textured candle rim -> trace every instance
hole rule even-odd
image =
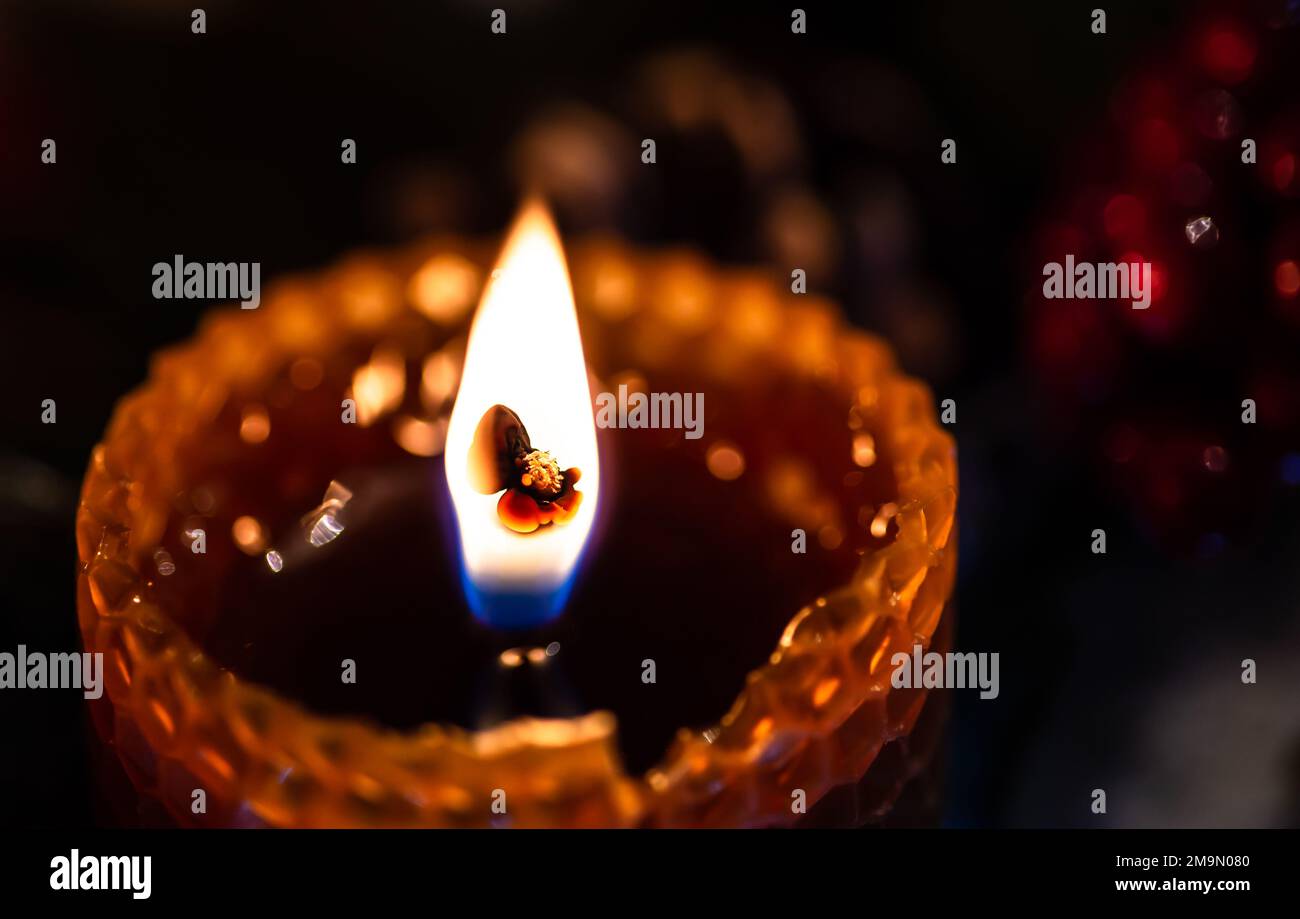
[[[273,330],[305,302],[320,323],[318,353],[328,352],[331,336],[357,332],[344,304],[319,287],[333,277],[367,276],[402,284],[433,255],[450,255],[483,268],[490,249],[443,240],[411,247],[396,257],[360,255],[314,279],[290,281],[255,314],[229,310],[208,315],[194,340],[158,356],[145,384],[118,402],[103,442],[93,450],[77,515],[79,617],[87,650],[106,652],[108,694],[117,716],[133,718],[157,757],[247,803],[257,820],[274,825],[483,825],[493,790],[508,786],[515,824],[630,825],[748,825],[789,820],[790,787],[804,790],[809,808],[831,787],[861,777],[883,744],[911,731],[925,692],[891,690],[887,662],[895,651],[928,644],[948,599],[954,574],[957,477],[954,441],[937,425],[929,388],[897,371],[887,344],[847,325],[831,305],[811,297],[782,296],[781,315],[824,337],[810,352],[835,357],[834,381],[847,395],[870,390],[898,488],[895,541],[866,555],[850,581],[794,615],[770,661],[753,671],[730,711],[707,732],[684,731],[645,778],[627,775],[618,759],[615,718],[607,711],[561,720],[521,719],[484,732],[434,725],[402,733],[352,719],[326,717],[217,668],[160,609],[142,598],[142,568],[166,521],[166,442],[201,425],[212,383],[186,377],[186,363],[197,357],[226,362],[220,389],[256,386],[258,365],[302,354],[303,345],[277,355]],[[575,289],[581,310],[585,259],[615,256],[652,280],[665,265],[710,265],[694,254],[638,254],[608,239],[571,248]],[[809,365],[807,375],[826,374],[826,368]]]

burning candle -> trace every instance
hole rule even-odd
[[[943,645],[955,562],[956,468],[950,438],[937,427],[928,390],[896,372],[886,345],[844,325],[830,304],[790,293],[755,270],[718,271],[691,253],[642,253],[610,241],[588,240],[573,249],[571,283],[562,245],[540,205],[526,206],[493,263],[491,252],[450,239],[352,259],[318,276],[288,280],[269,290],[260,309],[213,314],[194,342],[158,356],[143,390],[125,398],[90,462],[78,517],[78,610],[87,650],[104,652],[106,699],[91,704],[97,729],[141,796],[179,824],[297,826],[735,826],[877,822],[930,759],[941,722],[924,689],[895,689],[888,678],[894,653]],[[597,428],[593,393],[708,393],[696,433],[661,427]],[[198,790],[209,804],[201,815],[191,808]]]
[[[588,376],[569,278],[558,236],[542,206],[528,204],[511,231],[472,324],[458,392],[447,432],[445,468],[448,489],[455,505],[466,593],[476,614],[494,626],[531,626],[550,619],[561,610],[594,521],[599,493],[600,468]],[[509,443],[495,443],[500,426],[508,425]],[[512,467],[496,481],[498,460]]]

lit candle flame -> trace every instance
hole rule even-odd
[[[495,625],[532,626],[560,613],[575,569],[592,528],[599,490],[600,471],[592,402],[570,280],[559,236],[545,208],[537,202],[525,206],[513,225],[471,327],[460,384],[446,436],[445,465],[448,486],[455,508],[467,594],[477,616]],[[479,422],[494,405],[505,405],[520,418],[534,447],[549,452],[564,467],[580,468],[582,500],[571,520],[523,535],[503,525],[497,510],[500,494],[482,494],[471,485],[470,454]]]

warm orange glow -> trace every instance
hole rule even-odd
[[[354,373],[351,394],[356,404],[356,422],[363,427],[367,427],[400,405],[405,394],[405,363],[401,353],[392,348],[380,347],[375,350],[369,363],[356,369]]]
[[[473,304],[473,298],[480,282],[479,271],[467,258],[453,254],[440,254],[429,261],[412,277],[408,293],[415,307],[422,313],[436,322],[452,322],[466,314]]]
[[[241,550],[250,555],[257,555],[265,547],[265,532],[260,522],[251,516],[241,516],[232,523],[232,537]]]
[[[1300,290],[1300,268],[1294,260],[1286,260],[1279,263],[1275,270],[1275,285],[1279,293],[1285,297],[1294,297]]]
[[[240,436],[243,441],[250,444],[256,444],[264,442],[269,436],[271,428],[269,417],[265,409],[259,405],[250,405],[243,408],[241,415]]]
[[[446,422],[442,420],[433,421],[407,416],[399,416],[394,422],[394,440],[411,455],[430,457],[438,455],[442,450],[445,437]]]
[[[896,503],[890,502],[881,507],[872,521],[870,527],[870,531],[873,536],[877,538],[883,538],[887,533],[890,520],[899,512]]]
[[[312,358],[300,358],[291,365],[289,373],[291,382],[295,388],[304,391],[312,390],[322,382],[324,377],[324,368],[320,361]]]
[[[440,413],[454,394],[459,379],[460,367],[459,355],[454,355],[445,348],[428,356],[423,364],[421,382],[421,401],[430,413]]]
[[[474,319],[445,445],[445,467],[450,493],[455,506],[466,573],[475,586],[520,592],[547,591],[564,583],[574,568],[591,531],[599,490],[600,476],[593,407],[569,275],[558,234],[545,209],[536,202],[525,207],[512,228]],[[498,494],[479,494],[471,485],[468,468],[471,444],[481,417],[495,404],[505,405],[520,417],[535,448],[549,451],[563,467],[579,467],[583,500],[575,516],[564,525],[551,525],[524,536],[505,527],[497,513]]]
[[[706,465],[712,475],[724,481],[730,481],[738,478],[743,474],[745,467],[745,462],[743,454],[734,444],[724,441],[719,441],[709,448],[706,455]]]
[[[874,439],[870,434],[860,433],[854,437],[852,446],[854,462],[859,466],[864,468],[872,466],[875,462],[877,457]]]

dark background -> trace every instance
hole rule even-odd
[[[692,243],[721,261],[786,263],[808,254],[811,287],[834,295],[856,321],[894,341],[905,367],[957,402],[962,485],[959,648],[1000,653],[1002,694],[995,703],[958,693],[950,733],[945,822],[954,825],[1258,826],[1300,822],[1297,527],[1296,316],[1271,288],[1271,258],[1297,256],[1293,181],[1266,194],[1232,163],[1237,137],[1182,145],[1215,181],[1213,204],[1231,210],[1220,264],[1170,260],[1178,299],[1189,319],[1169,335],[1113,321],[1056,336],[1036,295],[1049,227],[1098,194],[1155,189],[1152,165],[1128,153],[1125,112],[1143,111],[1142,75],[1155,73],[1176,126],[1183,102],[1215,84],[1197,58],[1198,40],[1225,20],[1255,41],[1254,69],[1231,87],[1246,110],[1245,128],[1292,138],[1300,50],[1288,5],[1111,4],[1105,36],[1091,34],[1090,4],[808,4],[808,35],[790,34],[790,4],[509,3],[507,36],[489,33],[490,3],[207,4],[208,34],[191,35],[188,3],[0,5],[0,379],[4,416],[0,463],[0,650],[75,648],[73,517],[83,469],[117,399],[143,380],[151,352],[189,336],[207,305],[150,298],[150,265],[178,251],[193,259],[260,260],[263,280],[325,265],[356,246],[396,244],[435,230],[492,235],[504,226],[557,125],[591,139],[591,169],[548,188],[564,233],[611,228],[642,244]],[[94,823],[79,694],[2,693],[0,824],[59,826]],[[798,149],[780,155],[710,107],[697,123],[675,119],[655,75],[669,72],[689,99],[708,102],[721,74],[747,89],[743,126],[789,123]],[[1151,206],[1150,245],[1180,245],[1183,219]],[[1207,478],[1196,459],[1209,444],[1227,447],[1227,471]],[[1239,400],[1265,387],[1258,426],[1241,426]],[[641,167],[636,142],[656,137],[659,163]],[[1241,685],[1242,658],[1259,661],[1259,685]],[[958,139],[958,164],[939,164],[943,137]],[[358,141],[358,165],[339,163],[341,138]],[[1107,789],[1110,813],[1090,814],[1091,789]],[[43,137],[57,139],[58,165],[39,164]],[[58,424],[39,424],[43,398],[57,399]],[[1108,530],[1108,555],[1089,552],[1094,527]],[[781,225],[818,231],[790,242]]]

